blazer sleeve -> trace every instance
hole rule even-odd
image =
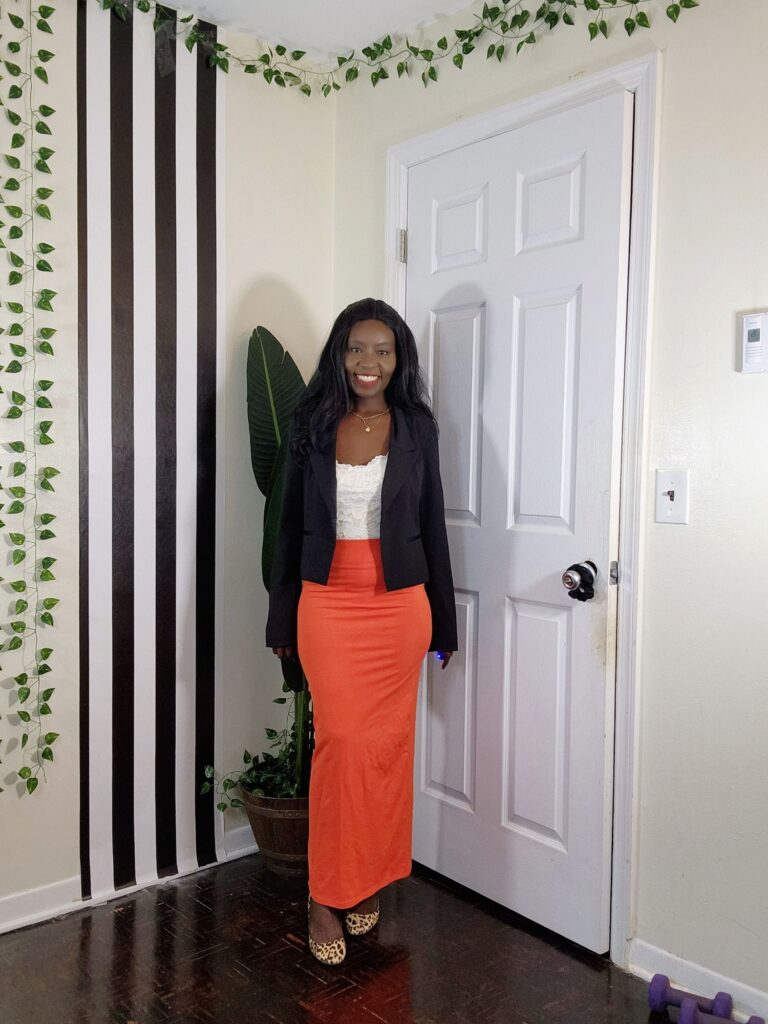
[[[432,612],[432,634],[429,650],[458,651],[455,596],[445,518],[443,489],[440,475],[438,439],[436,424],[431,418],[426,418],[422,433],[422,448],[424,460],[424,474],[420,508],[421,537],[429,572],[429,579],[425,585]]]
[[[300,568],[303,537],[304,500],[303,495],[303,470],[287,450],[285,459],[280,520],[270,579],[268,619],[266,629],[266,647],[297,646],[297,608],[302,585]]]

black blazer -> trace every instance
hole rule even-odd
[[[429,650],[457,651],[456,607],[444,512],[444,500],[439,468],[438,438],[434,421],[423,412],[392,406],[390,445],[382,486],[380,538],[382,565],[386,590],[396,590],[424,582],[432,613],[432,633]],[[336,541],[336,427],[314,448],[302,469],[287,452],[280,523],[271,576],[266,641],[267,647],[297,646],[297,611],[302,579],[327,584]]]

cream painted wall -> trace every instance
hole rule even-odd
[[[307,382],[332,321],[333,266],[332,262],[334,101],[314,102],[295,90],[283,90],[243,73],[231,73],[226,80],[226,289],[225,298],[227,354],[226,376],[222,384],[226,405],[224,588],[222,670],[224,717],[223,771],[240,767],[244,747],[254,753],[270,749],[264,727],[284,728],[286,706],[272,704],[273,698],[282,695],[280,664],[264,643],[268,599],[261,577],[261,542],[264,499],[256,485],[251,466],[245,398],[245,376],[248,338],[257,324],[267,327],[290,351]],[[228,33],[227,39],[234,53],[249,53],[250,40]],[[226,830],[248,824],[242,812],[231,811],[226,814]]]
[[[656,49],[664,51],[655,301],[652,334],[646,484],[656,468],[690,467],[692,492],[690,526],[655,526],[648,492],[643,523],[641,668],[641,734],[635,910],[637,937],[645,943],[759,989],[768,989],[768,684],[768,631],[765,627],[765,582],[768,577],[768,377],[735,374],[736,313],[768,308],[768,204],[766,200],[768,63],[765,58],[768,8],[761,0],[705,0],[674,27],[658,4],[651,29],[628,38],[618,25],[610,40],[589,42],[585,29],[560,29],[502,67],[473,53],[462,72],[449,65],[426,91],[419,78],[346,88],[337,96],[334,307],[385,289],[384,238],[385,155],[389,145]],[[425,30],[426,40],[469,22],[466,16],[443,20]]]
[[[57,247],[50,260],[55,269],[45,284],[59,293],[54,301],[56,336],[52,339],[55,355],[46,365],[46,356],[39,356],[38,373],[55,381],[51,392],[54,445],[47,449],[45,461],[62,471],[54,482],[57,491],[47,497],[43,507],[58,516],[52,526],[56,535],[45,552],[59,559],[53,567],[59,604],[53,612],[55,627],[41,629],[39,645],[54,648],[49,686],[55,686],[49,729],[61,735],[53,746],[55,761],[46,768],[47,782],[41,781],[34,795],[18,797],[17,784],[10,780],[21,764],[10,743],[3,744],[0,783],[6,791],[0,795],[0,898],[74,877],[79,874],[79,777],[78,548],[79,544],[77,319],[78,309],[76,192],[77,186],[76,82],[75,77],[76,7],[63,4],[54,17],[55,35],[49,48],[57,55],[48,65],[50,105],[55,106],[51,187],[57,190],[52,202],[53,218],[41,238]],[[17,654],[2,655],[3,680],[22,670]],[[3,443],[3,484],[11,483],[7,449]],[[5,442],[18,436],[3,419],[0,441]],[[6,120],[3,115],[2,152],[9,152]],[[7,280],[4,268],[1,288],[4,302],[14,298],[4,286]],[[8,561],[0,574],[11,580]],[[3,361],[7,362],[8,346],[3,338]],[[38,103],[46,101],[37,90]]]

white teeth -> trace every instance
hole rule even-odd
[[[376,375],[367,375],[355,374],[359,379],[365,382],[370,382],[378,379]]]

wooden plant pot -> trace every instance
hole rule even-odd
[[[308,876],[308,835],[309,797],[289,798],[261,797],[240,788],[240,793],[256,842],[268,868],[283,877],[300,878]]]

